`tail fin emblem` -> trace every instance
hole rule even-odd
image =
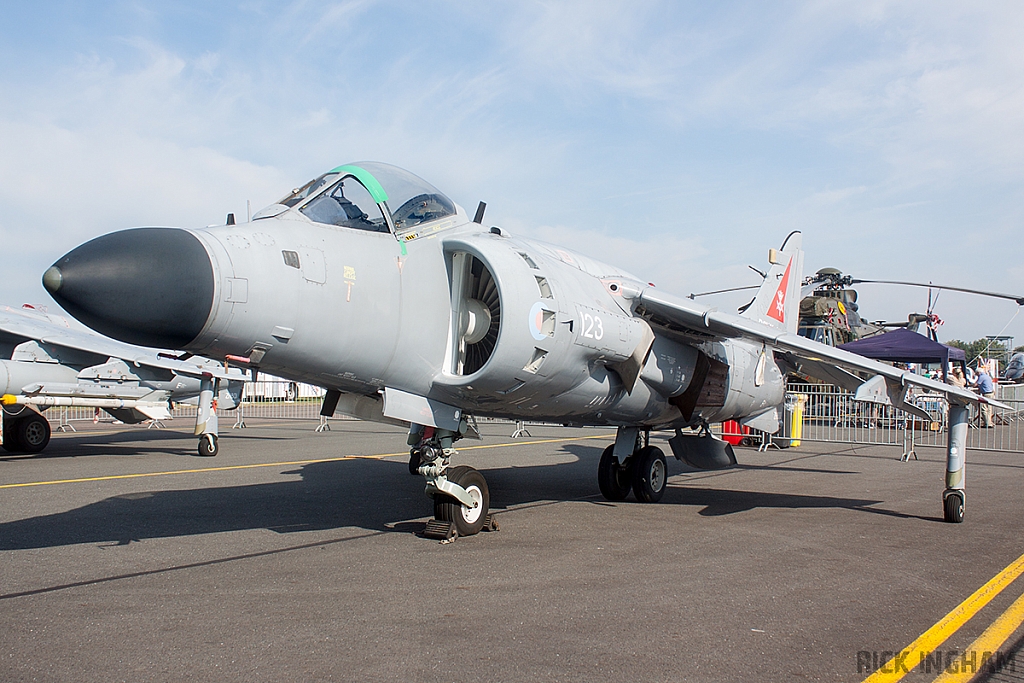
[[[793,260],[792,256],[789,261],[772,303],[769,307],[767,315],[781,323],[785,323],[785,304],[786,294],[788,290],[788,281]]]

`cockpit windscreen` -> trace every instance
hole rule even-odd
[[[395,228],[399,235],[408,232],[417,225],[456,214],[456,208],[452,201],[431,185],[417,176],[397,167],[376,162],[359,162],[355,164],[373,175],[388,195],[387,206],[390,211]]]
[[[374,232],[389,232],[388,226],[379,206],[364,186],[353,176],[345,176],[330,188],[301,207],[299,211],[315,222],[330,225]]]

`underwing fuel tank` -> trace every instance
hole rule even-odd
[[[25,387],[50,382],[73,383],[77,381],[77,371],[70,367],[56,363],[37,363],[18,361],[0,360],[0,395],[7,394],[20,394]]]

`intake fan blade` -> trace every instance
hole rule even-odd
[[[492,275],[482,262],[474,258],[471,267],[472,278],[468,293],[470,298],[480,300],[487,308],[491,316],[490,325],[486,334],[479,342],[466,345],[465,359],[463,366],[463,375],[470,375],[481,369],[491,356],[495,348],[500,327],[500,298],[497,285]]]

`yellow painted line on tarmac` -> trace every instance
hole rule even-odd
[[[136,473],[69,479],[6,484],[0,485],[0,489],[6,489],[53,485],[163,476],[275,467],[304,465],[362,459],[376,460],[391,457],[408,456],[408,451],[403,452],[365,455],[349,455],[327,458],[225,466],[145,473]],[[459,448],[463,451],[510,447],[516,447],[595,439],[609,439],[608,435],[600,435],[538,440],[471,446]]]
[[[982,671],[992,656],[998,653],[999,649],[1024,621],[1024,595],[1022,595],[965,650],[962,659],[957,662],[960,671],[953,673],[944,672],[933,683],[966,683]]]
[[[1023,554],[986,583],[900,652],[896,654],[874,673],[865,679],[863,683],[895,683],[908,674],[918,663],[920,657],[931,653],[957,631],[1018,577],[1024,572],[1024,555]],[[1013,604],[1022,601],[1023,597]]]

